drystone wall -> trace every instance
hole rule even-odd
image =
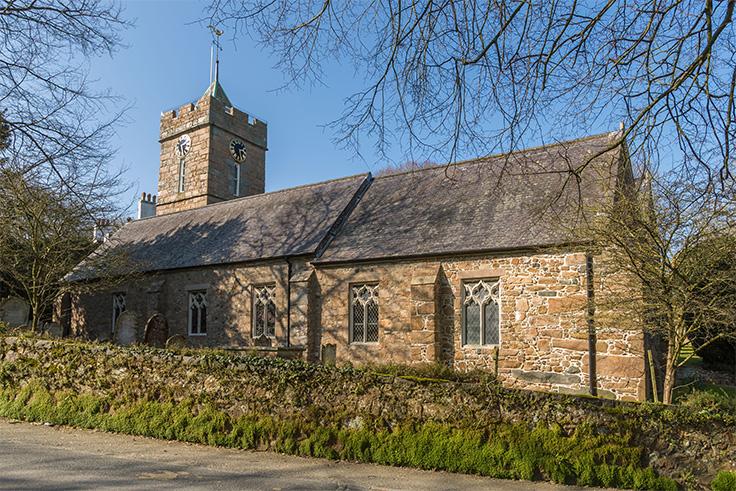
[[[0,337],[0,388],[18,388],[32,381],[40,382],[52,393],[61,391],[98,396],[113,401],[155,401],[214,405],[232,416],[263,415],[283,419],[296,418],[346,428],[360,427],[395,428],[414,423],[440,423],[459,428],[484,428],[491,432],[495,424],[522,422],[532,429],[538,425],[559,425],[564,432],[572,432],[581,425],[587,425],[600,435],[625,435],[646,451],[645,462],[662,474],[677,477],[685,471],[708,483],[718,470],[736,468],[736,415],[694,411],[679,407],[625,402],[507,389],[489,379],[453,381],[388,375],[369,370],[311,364],[298,360],[255,357],[240,357],[225,353],[194,351],[180,353],[138,346],[126,348],[103,344],[10,337]]]

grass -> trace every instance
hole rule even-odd
[[[678,363],[681,363],[687,360],[682,366],[689,367],[703,367],[703,362],[702,358],[694,353],[694,349],[692,343],[689,343],[682,347],[678,360]]]
[[[716,477],[713,481],[711,486],[713,491],[736,491],[736,472],[720,471]]]
[[[19,389],[0,388],[0,416],[173,440],[236,448],[270,450],[297,455],[475,474],[506,479],[547,480],[559,483],[636,489],[673,490],[678,488],[674,480],[656,475],[652,469],[643,465],[643,451],[633,444],[631,435],[597,434],[590,425],[582,425],[568,435],[558,425],[529,427],[522,423],[506,423],[484,428],[459,428],[437,423],[414,423],[388,428],[377,422],[366,421],[351,428],[298,419],[278,419],[265,415],[234,418],[211,405],[188,402],[178,403],[143,400],[124,404],[107,397],[61,391],[52,393],[36,380]]]

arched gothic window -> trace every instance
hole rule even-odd
[[[275,285],[258,286],[253,288],[253,338],[263,336],[271,337],[275,336],[276,307],[275,300]]]
[[[379,291],[379,286],[374,284],[351,285],[350,310],[350,343],[365,343],[378,342],[379,328],[378,329],[379,311],[378,297]]]
[[[464,345],[498,345],[500,341],[500,312],[499,281],[480,280],[479,281],[465,282],[463,286],[462,341]]]

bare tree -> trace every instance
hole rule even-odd
[[[38,329],[40,320],[50,310],[53,299],[71,285],[62,283],[63,276],[93,250],[92,229],[97,220],[116,220],[122,212],[116,200],[126,188],[122,179],[122,169],[113,169],[110,164],[115,151],[110,142],[115,126],[125,113],[117,108],[119,100],[108,93],[95,91],[88,80],[89,64],[94,56],[111,55],[120,44],[119,32],[128,25],[117,3],[105,0],[8,0],[0,3],[0,107],[3,117],[0,153],[0,276],[18,293],[27,298],[33,310],[33,328]]]
[[[732,288],[736,275],[736,236],[733,232],[736,218],[736,197],[733,185],[725,190],[713,189],[707,175],[683,179],[675,173],[647,177],[638,190],[622,193],[611,205],[591,211],[586,233],[596,240],[602,251],[599,268],[603,294],[596,297],[598,315],[603,318],[603,324],[643,331],[665,342],[664,387],[663,401],[670,404],[677,377],[677,370],[694,356],[683,351],[697,334],[703,347],[731,334],[730,327],[736,323],[736,289]]]
[[[110,170],[110,161],[114,151],[109,142],[115,125],[122,116],[122,112],[113,110],[111,103],[117,101],[110,94],[93,91],[88,82],[87,68],[90,57],[113,52],[120,43],[118,31],[127,25],[121,16],[120,8],[112,3],[100,0],[10,0],[0,3],[0,104],[10,136],[9,144],[2,152],[3,159],[0,168],[15,172],[39,186],[54,190],[63,188],[88,210],[90,215],[115,213],[114,200],[121,190],[120,171]]]
[[[333,122],[340,142],[351,144],[373,142],[384,157],[393,142],[407,150],[406,159],[448,161],[460,154],[471,156],[510,151],[539,138],[559,139],[624,122],[625,130],[611,148],[627,140],[632,150],[664,151],[660,159],[678,160],[705,169],[714,181],[733,179],[731,163],[734,139],[736,68],[733,21],[735,0],[611,0],[602,2],[502,0],[484,2],[470,0],[211,0],[207,22],[224,25],[236,38],[243,32],[273,51],[277,64],[287,74],[287,85],[322,82],[324,60],[348,61],[365,81],[364,89],[348,98],[344,113]]]
[[[37,331],[44,316],[49,313],[55,299],[63,288],[62,279],[73,267],[93,250],[95,245],[92,240],[91,224],[87,212],[67,194],[30,183],[20,173],[0,170],[0,271],[0,276],[9,278],[11,286],[29,302],[32,312],[31,329]]]

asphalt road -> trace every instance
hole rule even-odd
[[[286,456],[273,453],[233,450],[91,431],[14,422],[0,419],[0,489],[24,490],[119,489],[228,489],[261,490],[473,490],[546,491],[582,489],[542,483],[496,480],[482,477]]]

